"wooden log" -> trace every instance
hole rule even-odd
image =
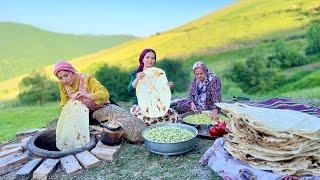
[[[34,171],[33,176],[34,179],[44,180],[48,179],[51,174],[54,173],[57,168],[58,162],[59,164],[59,159],[47,159]]]
[[[87,169],[91,168],[92,167],[97,166],[100,162],[100,160],[93,155],[88,151],[86,151],[88,150],[84,151],[75,155],[78,160],[82,166],[86,168]]]
[[[39,166],[42,161],[42,159],[37,158],[35,159],[34,159],[30,161],[21,168],[15,173],[15,179],[18,180],[27,179],[31,179],[33,175],[34,170]]]
[[[82,169],[81,165],[79,163],[75,157],[76,156],[70,155],[68,156],[66,156],[62,158],[60,158],[60,162],[61,162],[63,168],[66,172],[68,174],[75,172]]]

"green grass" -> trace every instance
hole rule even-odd
[[[215,52],[227,51],[236,48],[248,46],[252,46],[260,42],[273,39],[280,37],[285,38],[293,35],[304,34],[305,30],[312,21],[319,19],[320,15],[318,8],[320,4],[319,0],[298,0],[294,1],[280,0],[262,0],[258,1],[242,0],[220,10],[209,14],[184,25],[167,31],[158,33],[150,37],[138,39],[92,54],[72,59],[72,62],[78,70],[93,73],[90,67],[94,64],[102,63],[119,66],[124,69],[129,69],[137,66],[139,53],[146,47],[153,47],[157,52],[157,57],[160,60],[166,57],[187,57],[196,54],[211,54]],[[17,96],[17,87],[20,79],[11,79],[0,84],[3,88],[0,92],[0,99]],[[52,75],[52,67],[50,66],[45,69],[46,74]],[[225,60],[220,66],[228,66],[232,63]],[[51,59],[56,59],[56,54],[51,54]],[[219,74],[219,69],[212,68]],[[230,59],[233,63],[236,60]],[[18,58],[25,58],[21,56]]]
[[[49,103],[44,105],[38,106],[11,107],[4,108],[0,108],[0,142],[3,142],[14,139],[16,131],[28,130],[28,129],[45,127],[46,125],[54,119],[59,117],[61,109],[58,103]]]
[[[123,35],[105,36],[81,35],[63,34],[46,31],[27,25],[21,24],[0,22],[0,40],[1,38],[0,49],[1,54],[0,57],[0,82],[32,71],[37,70],[54,63],[61,59],[69,60],[73,58],[81,56],[114,46],[130,40],[135,39],[135,37],[127,35]]]
[[[191,151],[181,155],[165,157],[161,155],[157,155],[150,152],[142,145],[141,146],[132,144],[124,143],[123,144],[118,155],[117,154],[116,162],[110,163],[106,163],[104,162],[97,167],[68,175],[60,171],[54,174],[53,179],[178,179],[222,179],[209,168],[200,166],[198,162],[205,151],[213,144],[213,140],[206,140],[197,138],[198,142],[197,146]]]

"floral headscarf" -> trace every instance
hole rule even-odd
[[[191,90],[190,95],[192,99],[196,106],[196,107],[198,110],[205,109],[206,104],[207,93],[206,95],[207,89],[207,87],[210,81],[216,77],[216,75],[212,73],[202,61],[197,61],[193,66],[193,72],[196,68],[200,68],[204,71],[205,75],[205,79],[202,81],[197,80],[197,78],[194,78],[191,84]]]

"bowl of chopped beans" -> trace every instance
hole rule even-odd
[[[214,123],[215,122],[212,118],[211,115],[211,111],[203,111],[200,113],[192,112],[188,112],[181,115],[181,119],[183,123],[194,126],[205,125],[210,125]]]
[[[196,137],[198,134],[198,130],[194,127],[189,125],[177,123],[167,123],[165,124],[156,124],[145,128],[142,132],[142,136],[144,140],[144,144],[147,149],[152,152],[157,154],[166,155],[174,155],[181,154],[187,152],[191,150],[195,147],[196,143]]]

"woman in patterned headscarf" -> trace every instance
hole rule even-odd
[[[180,114],[190,111],[196,112],[194,111],[212,110],[212,115],[216,117],[217,113],[218,112],[214,103],[221,102],[221,83],[219,78],[209,70],[203,62],[199,61],[193,65],[194,78],[190,85],[189,94],[188,98],[186,99],[179,100],[171,104],[172,109],[173,108]]]

